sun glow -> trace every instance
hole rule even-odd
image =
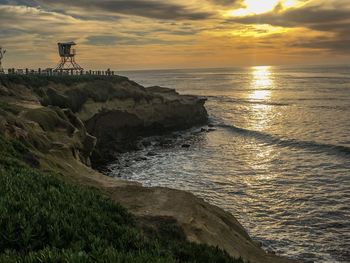
[[[277,5],[279,1],[277,0],[268,0],[264,1],[258,0],[245,0],[246,9],[245,7],[245,9],[252,13],[258,14],[267,12],[271,10]]]
[[[245,0],[244,3],[244,7],[239,9],[233,10],[228,11],[226,15],[229,16],[244,16],[265,13],[274,10],[274,8],[280,4],[284,7],[287,8],[294,6],[299,1],[297,0],[266,0]]]

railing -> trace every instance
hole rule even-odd
[[[0,69],[0,74],[6,74],[11,75],[9,74],[20,75],[34,75],[55,76],[59,76],[63,75],[66,76],[70,75],[74,76],[81,75],[86,75],[107,76],[114,76],[115,72],[108,69],[104,71],[102,70],[79,70],[69,69],[59,70],[55,70],[51,68],[43,69],[40,68],[36,69],[19,69],[11,68],[9,69],[4,69],[2,72]]]

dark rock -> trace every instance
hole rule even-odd
[[[149,153],[148,151],[147,156],[153,157],[151,156],[157,156],[157,153],[156,153],[152,151],[150,152]]]
[[[143,146],[142,142],[137,142],[139,143],[136,143],[135,147],[137,151],[143,150],[144,148],[144,144]]]
[[[148,160],[148,158],[143,156],[139,157],[138,157],[134,160],[137,162],[144,161]]]
[[[167,146],[172,144],[174,142],[170,139],[164,139],[160,141],[159,142],[159,146]]]
[[[182,148],[190,148],[192,146],[189,144],[184,144],[183,143]]]
[[[142,141],[142,145],[145,147],[148,147],[152,145],[153,144],[149,141]]]
[[[180,138],[178,137],[182,137],[181,134],[172,134],[172,138],[175,139]]]
[[[256,246],[260,248],[264,245],[263,244],[261,241],[253,241]]]
[[[208,127],[211,128],[216,127],[212,124],[208,124]]]
[[[197,130],[191,133],[193,135],[197,135],[203,132],[201,130]]]

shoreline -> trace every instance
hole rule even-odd
[[[91,168],[109,160],[117,152],[124,152],[137,148],[137,139],[153,134],[185,129],[193,126],[207,123],[207,113],[204,107],[205,99],[192,96],[181,96],[174,90],[158,87],[145,88],[123,77],[117,77],[112,81],[100,77],[95,80],[79,79],[75,81],[68,79],[49,78],[42,80],[11,76],[15,79],[8,78],[0,79],[0,96],[5,105],[0,109],[6,113],[1,115],[0,133],[6,138],[15,139],[29,144],[32,154],[27,162],[41,171],[55,171],[68,180],[81,185],[91,186],[99,189],[114,201],[121,204],[138,217],[150,220],[165,217],[173,218],[183,230],[188,240],[192,242],[217,246],[227,251],[232,257],[240,257],[251,262],[297,262],[270,254],[262,250],[259,244],[251,239],[245,230],[231,214],[206,202],[190,193],[161,187],[149,188],[136,183],[110,178]]]

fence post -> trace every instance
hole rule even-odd
[[[38,74],[41,75],[41,68],[38,68]]]

